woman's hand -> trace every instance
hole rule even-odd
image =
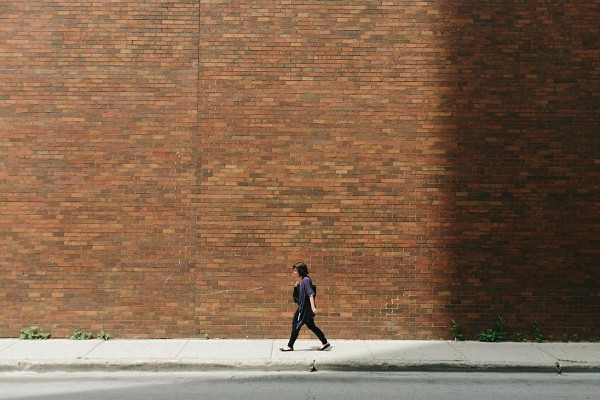
[[[313,314],[316,315],[317,313],[317,308],[313,306],[312,309]]]
[[[301,285],[301,281],[297,281],[295,284],[295,287],[299,287]]]

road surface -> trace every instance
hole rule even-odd
[[[154,373],[128,372],[48,373],[16,372],[0,374],[0,400],[26,399],[31,400],[45,399],[78,400],[121,399],[138,400],[163,399],[167,400],[186,399],[237,399],[277,400],[288,399],[364,400],[411,399],[477,400],[486,399],[534,400],[566,399],[575,400],[600,399],[600,373],[575,373],[558,375],[554,373],[488,373],[466,372],[437,373],[431,372],[380,373],[356,372],[256,372],[222,371],[218,372],[160,372]]]

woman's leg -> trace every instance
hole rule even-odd
[[[288,344],[289,349],[293,349],[294,344],[298,337],[300,331],[297,327],[299,311],[298,309],[295,313],[292,323],[292,328],[290,338]]]
[[[307,328],[311,330],[318,338],[321,342],[323,344],[327,344],[327,340],[323,332],[315,325],[314,320],[315,319],[311,319],[306,322],[306,324]]]

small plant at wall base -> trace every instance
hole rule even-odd
[[[574,333],[571,338],[571,341],[576,343],[580,342],[580,338],[578,334],[576,333]]]
[[[517,332],[512,335],[512,341],[517,342],[522,342],[524,341],[523,334],[519,332]]]
[[[450,330],[455,341],[462,341],[464,337],[463,332],[462,334],[462,329],[458,323],[453,319],[451,319],[452,326]]]
[[[75,330],[71,336],[70,335],[69,339],[74,340],[89,340],[93,338],[93,336],[91,332],[87,332],[82,330]]]
[[[490,328],[483,332],[479,333],[479,341],[486,342],[502,342],[506,339],[507,333],[505,330],[505,324],[506,322],[502,316],[498,314],[496,325],[494,330]]]
[[[22,329],[21,332],[20,339],[25,340],[44,340],[49,338],[50,334],[45,332],[45,331],[37,326],[29,326],[29,327]]]
[[[100,331],[97,335],[97,337],[98,339],[106,341],[110,339],[111,337],[109,333],[104,331]]]
[[[539,325],[537,321],[534,321],[532,326],[533,328],[533,332],[534,340],[539,343],[541,343],[542,342],[544,337],[542,333]]]

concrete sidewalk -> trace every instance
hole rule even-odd
[[[0,339],[0,371],[85,371],[92,370],[115,371],[123,370],[154,371],[205,371],[221,369],[308,371],[313,367],[317,370],[361,371],[522,371],[557,372],[557,362],[563,372],[600,372],[600,343],[494,343],[439,341],[390,341],[334,340],[327,351],[317,351],[319,341],[299,340],[293,352],[282,353],[279,348],[286,345],[286,339],[250,340],[209,340],[189,339],[82,341],[63,339],[39,340]]]

